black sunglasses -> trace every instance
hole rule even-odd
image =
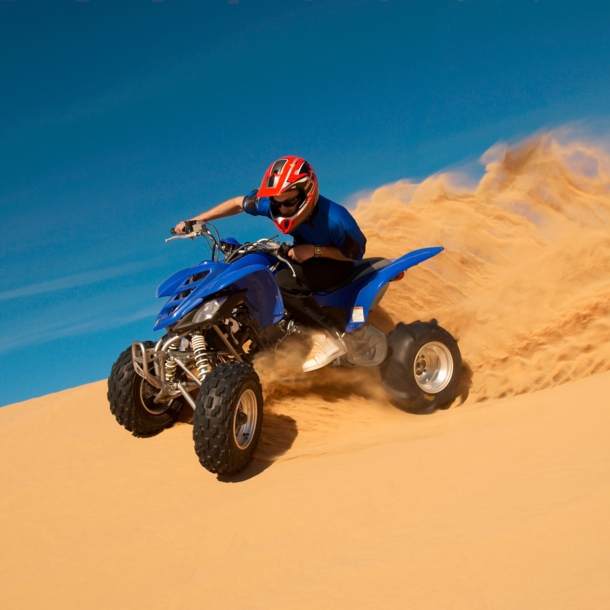
[[[286,201],[278,202],[274,197],[270,197],[270,202],[273,207],[279,209],[281,205],[282,207],[291,208],[296,206],[301,202],[303,198],[301,192],[292,198]]]

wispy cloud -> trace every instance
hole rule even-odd
[[[161,257],[151,260],[135,262],[100,270],[75,274],[52,280],[45,281],[32,284],[11,290],[0,292],[0,301],[32,296],[50,292],[60,291],[113,279],[121,276],[135,274],[145,269],[149,269],[160,265],[167,260]]]
[[[123,311],[104,316],[101,316],[99,311],[87,311],[77,320],[65,321],[56,319],[47,324],[40,324],[25,328],[19,333],[2,333],[0,340],[0,355],[33,344],[39,344],[71,336],[85,335],[120,327],[145,318],[151,318],[151,327],[155,315],[159,310],[159,305],[155,303],[129,311]]]

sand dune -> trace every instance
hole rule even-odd
[[[379,388],[377,370],[327,368],[307,376],[297,373],[290,355],[262,357],[255,363],[263,381],[266,402],[264,430],[254,462],[238,477],[217,478],[199,466],[194,450],[188,420],[150,439],[135,439],[119,426],[109,412],[104,381],[0,409],[0,608],[247,608],[574,609],[607,607],[610,596],[610,452],[610,334],[608,265],[610,257],[610,157],[603,149],[550,134],[510,148],[497,147],[486,154],[487,174],[475,185],[459,174],[439,174],[417,185],[406,181],[380,188],[358,205],[356,213],[369,239],[368,255],[397,256],[413,248],[443,244],[446,252],[409,272],[404,281],[393,284],[374,320],[378,326],[434,317],[458,337],[466,366],[459,405],[428,416],[414,416],[392,408]]]
[[[312,412],[304,425],[300,414],[268,416],[259,457],[240,478],[220,480],[199,466],[192,445],[190,424],[180,424],[152,439],[135,439],[119,427],[107,410],[104,381],[0,409],[0,468],[3,491],[0,501],[0,603],[3,608],[329,608],[410,608],[577,609],[606,607],[610,594],[610,528],[607,517],[610,506],[610,410],[608,406],[609,372],[542,392],[458,408],[418,417],[377,405],[365,414],[366,403],[354,405],[312,399]]]

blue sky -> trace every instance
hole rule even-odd
[[[418,179],[450,165],[471,163],[498,140],[514,140],[538,130],[577,121],[606,128],[610,87],[610,3],[604,0],[239,0],[239,4],[226,0],[37,0],[0,0],[0,201],[2,232],[0,243],[0,406],[106,377],[117,354],[135,339],[153,338],[152,323],[162,303],[154,298],[155,286],[170,273],[206,257],[198,242],[163,243],[170,226],[223,200],[255,188],[269,163],[283,154],[305,155],[317,171],[324,195],[345,203],[353,193],[402,178]],[[269,221],[239,217],[219,222],[220,231],[242,239],[274,234]]]

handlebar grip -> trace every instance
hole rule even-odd
[[[185,225],[185,229],[182,233],[192,233],[193,231],[193,225],[195,221],[188,220],[184,221],[183,221]],[[172,235],[176,235],[180,234],[174,229],[176,228],[172,228],[171,227],[170,232]]]

